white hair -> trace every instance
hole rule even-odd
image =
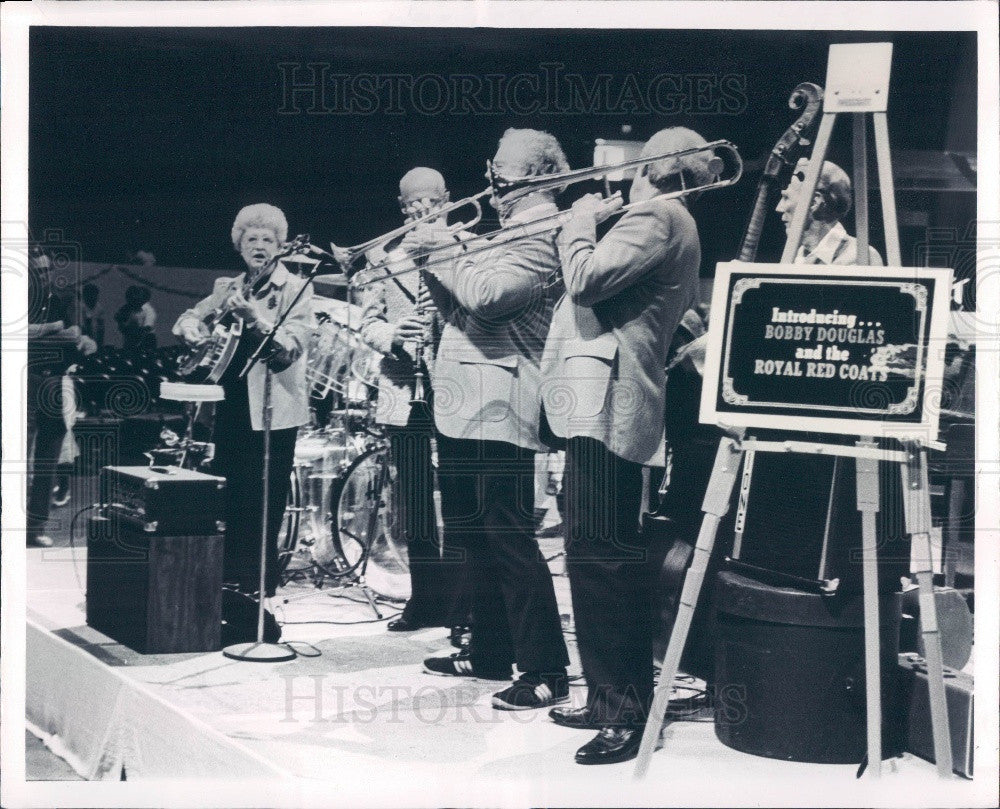
[[[569,164],[561,146],[556,138],[548,132],[538,130],[509,128],[503,135],[500,141],[515,142],[519,145],[524,161],[522,167],[524,176],[543,175],[569,171]]]
[[[649,165],[647,172],[650,182],[659,189],[669,183],[672,175],[684,172],[689,185],[704,185],[715,180],[717,175],[709,169],[709,162],[715,155],[711,149],[677,158],[666,158]],[[670,127],[658,131],[646,143],[641,152],[642,157],[694,148],[705,145],[706,141],[702,136],[690,129],[683,127]]]
[[[246,206],[239,211],[232,226],[231,237],[235,249],[239,251],[242,238],[245,231],[251,228],[261,228],[268,229],[274,232],[277,242],[282,243],[287,240],[288,224],[285,216],[279,208],[266,203],[259,203]]]

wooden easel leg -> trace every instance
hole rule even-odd
[[[869,245],[868,190],[866,115],[862,113],[852,114],[853,122],[853,171],[856,245],[857,249],[856,264],[866,266],[870,264]]]
[[[903,485],[906,529],[918,551],[913,555],[916,560],[914,573],[917,580],[921,631],[926,657],[935,761],[939,776],[951,779],[953,767],[942,655],[933,586],[933,563],[932,559],[930,495],[927,478],[926,451],[915,447],[909,447],[907,453],[909,460],[902,464]]]
[[[740,465],[741,451],[734,439],[724,438],[720,443],[703,505],[704,516],[689,570],[686,574],[674,624],[662,666],[659,681],[654,693],[635,767],[634,777],[639,780],[646,774],[668,707],[672,685],[678,670],[682,654],[714,544],[720,520],[726,513]]]
[[[886,112],[873,112],[873,120],[880,193],[881,197],[888,266],[902,267],[894,192]]]
[[[942,547],[942,555],[945,577],[945,585],[949,587],[955,587],[960,537],[959,525],[965,494],[965,479],[955,476],[950,479],[947,489],[947,538]]]
[[[862,515],[862,545],[866,700],[868,776],[876,778],[881,776],[882,745],[882,733],[880,639],[876,517],[879,505],[878,462],[873,458],[863,457],[856,460],[857,480],[857,506]],[[857,446],[875,449],[875,443],[870,440],[857,441]]]
[[[815,144],[800,194],[800,199],[811,200],[815,191],[822,165],[828,150],[836,115],[835,113],[824,113],[819,126]],[[797,205],[792,220],[785,246],[780,261],[783,265],[793,263],[797,252],[800,247],[809,205]]]
[[[826,580],[829,549],[829,544],[834,502],[838,487],[837,483],[840,461],[840,457],[835,457],[834,460],[824,530],[819,566],[817,577],[818,580],[822,581]]]

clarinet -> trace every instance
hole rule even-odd
[[[426,403],[425,382],[425,352],[428,345],[425,334],[418,338],[414,341],[413,364],[413,390],[411,403]],[[426,315],[421,301],[425,291],[425,287],[423,279],[423,270],[419,270],[416,303],[416,313],[422,320]],[[427,259],[418,259],[417,264],[423,263]]]

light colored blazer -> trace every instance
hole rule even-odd
[[[630,211],[597,243],[593,218],[576,216],[562,228],[558,241],[566,292],[556,305],[541,367],[546,415],[555,435],[567,438],[581,436],[599,439],[615,456],[644,465],[663,466],[664,457],[665,364],[670,341],[685,311],[697,303],[700,248],[696,224],[684,205],[676,200],[656,200]]]
[[[544,449],[539,437],[540,403],[539,363],[558,290],[558,255],[551,229],[501,245],[427,275],[426,284],[445,323],[433,374],[436,427],[445,435],[456,438],[502,441],[533,450]],[[543,203],[512,217],[508,224],[526,223],[558,211],[554,203]]]
[[[366,287],[362,300],[364,307],[360,335],[363,342],[383,355],[380,364],[378,398],[375,417],[376,422],[384,425],[405,426],[409,420],[414,376],[413,342],[394,349],[392,342],[395,323],[415,312],[419,286],[418,273],[412,272]],[[426,390],[431,390],[431,380],[424,379]],[[412,300],[400,289],[400,284],[409,292]],[[425,350],[425,357],[430,357],[430,352]]]
[[[275,337],[275,342],[291,362],[291,366],[272,375],[272,429],[283,429],[301,426],[310,422],[307,384],[305,374],[307,357],[305,351],[314,322],[310,303],[313,293],[311,283]],[[173,328],[173,333],[179,337],[182,323],[189,318],[201,321],[223,302],[230,292],[243,283],[244,274],[234,278],[217,278],[210,295],[181,314]],[[251,369],[247,379],[252,430],[263,430],[262,416],[265,370],[263,363],[259,363]],[[273,274],[269,289],[279,296],[273,313],[282,312],[289,306],[304,282],[280,267]],[[271,293],[266,291],[263,298]]]

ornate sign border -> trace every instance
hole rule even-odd
[[[710,322],[700,417],[701,422],[737,427],[751,427],[855,435],[884,435],[935,439],[938,427],[938,408],[932,405],[933,393],[942,385],[944,344],[947,338],[951,270],[939,268],[896,268],[853,266],[750,264],[732,262],[718,264],[713,288],[712,311],[715,315]],[[736,391],[729,364],[732,337],[731,328],[736,310],[748,290],[758,289],[768,283],[867,286],[891,287],[914,297],[914,309],[919,314],[918,335],[928,334],[928,341],[917,345],[916,374],[904,400],[882,408],[873,408],[778,402],[749,402],[748,398]],[[780,414],[756,412],[753,408],[784,408],[795,413]],[[717,410],[719,397],[730,406],[747,406],[746,410]],[[917,282],[922,280],[934,281],[934,302],[929,301],[927,286]],[[837,414],[860,413],[871,415],[870,419],[846,418]],[[926,332],[928,308],[930,312],[930,331]],[[814,411],[817,415],[801,415],[803,411]],[[892,421],[883,420],[879,416],[893,416]],[[924,407],[918,400],[923,389]],[[749,276],[731,280],[734,274]],[[931,350],[936,344],[941,350]],[[912,414],[912,419],[900,418]]]

